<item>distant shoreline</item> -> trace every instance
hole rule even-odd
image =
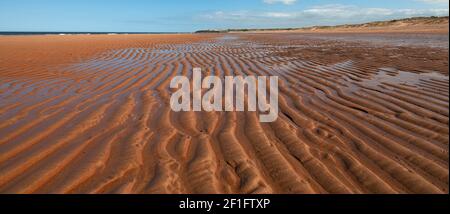
[[[0,36],[15,36],[48,35],[140,35],[150,35],[173,34],[189,34],[196,33],[194,34],[217,33],[263,33],[286,32],[300,32],[305,33],[312,32],[310,33],[321,32],[351,32],[355,31],[359,32],[394,31],[423,31],[427,32],[432,31],[444,31],[448,32],[449,16],[445,16],[443,17],[417,17],[384,21],[378,21],[360,24],[348,24],[332,26],[318,26],[294,28],[277,28],[255,29],[237,29],[215,30],[200,30],[193,32],[73,32],[63,31],[59,32],[53,31],[0,31]]]

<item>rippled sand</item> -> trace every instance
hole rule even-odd
[[[435,42],[424,34],[415,35],[413,44],[393,45],[392,41],[384,43],[353,39],[334,39],[296,34],[231,34],[225,35],[140,35],[14,36],[0,37],[0,193],[448,193],[449,167],[449,101],[448,48],[441,46],[442,38]],[[280,117],[275,123],[260,123],[256,112],[191,112],[177,113],[170,110],[169,101],[172,91],[169,86],[172,77],[179,75],[191,76],[193,67],[200,67],[208,74],[223,77],[229,75],[276,75],[280,77]]]

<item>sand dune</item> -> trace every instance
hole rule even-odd
[[[23,36],[0,37],[0,193],[449,193],[449,110],[448,48],[410,44],[399,46],[362,41],[332,40],[318,36],[295,34],[256,34],[212,35],[147,35]],[[208,74],[222,77],[229,75],[278,75],[280,79],[280,117],[275,123],[260,123],[256,112],[172,112],[168,101],[173,90],[169,88],[170,80],[177,75],[191,76],[193,67],[200,67]],[[426,42],[430,39],[421,35],[416,36]]]
[[[416,17],[384,21],[380,21],[358,24],[348,24],[332,26],[317,26],[298,28],[289,28],[255,29],[232,29],[221,31],[224,33],[283,33],[304,33],[302,34],[311,33],[315,34],[318,33],[330,33],[334,34],[339,33],[354,33],[358,34],[365,33],[411,33],[415,34],[419,33],[434,34],[449,34],[449,16],[435,17],[431,17]],[[214,30],[203,30],[196,33],[205,33],[218,32]]]

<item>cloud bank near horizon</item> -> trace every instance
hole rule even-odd
[[[329,25],[352,24],[376,21],[423,16],[449,16],[449,8],[423,9],[393,9],[378,7],[360,7],[352,5],[329,4],[325,5],[315,6],[302,10],[292,12],[274,11],[251,11],[247,10],[235,11],[217,11],[210,13],[202,14],[199,18],[215,22],[220,22],[225,23],[233,28],[244,28],[277,26],[282,27],[303,27],[321,25]],[[440,0],[421,0],[424,1],[442,2]]]
[[[432,4],[447,4],[448,6],[449,2],[448,0],[416,0],[416,1]]]

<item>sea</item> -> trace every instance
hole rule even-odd
[[[188,32],[30,32],[10,31],[0,31],[0,35],[4,36],[25,35],[118,35],[137,34],[184,34]]]

